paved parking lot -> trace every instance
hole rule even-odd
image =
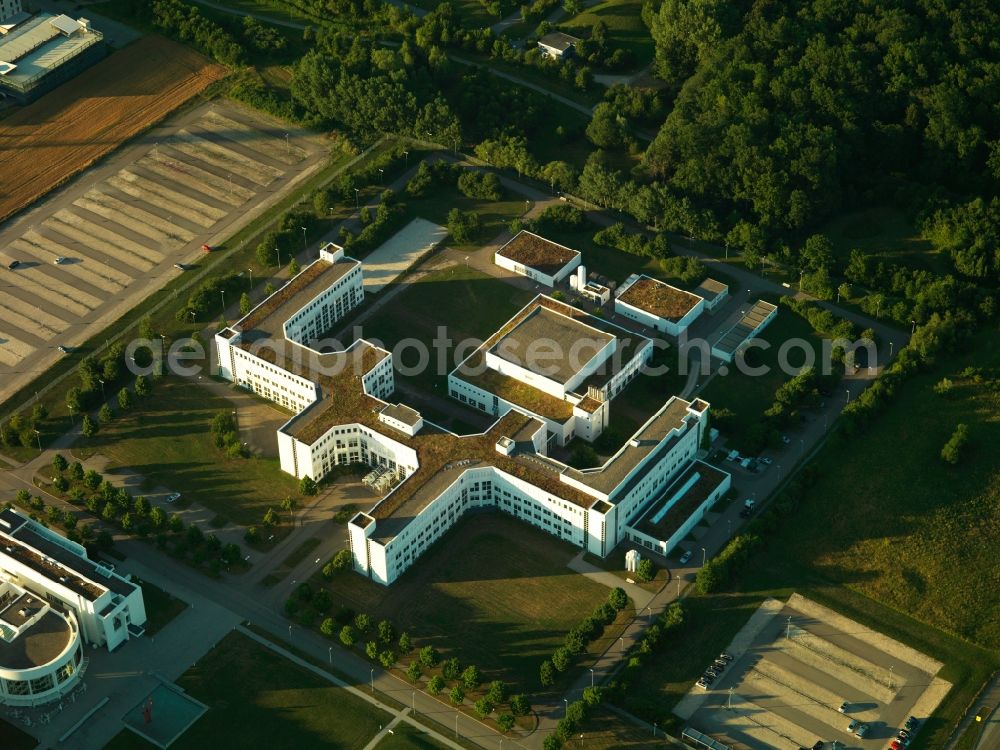
[[[824,748],[870,749],[887,747],[910,715],[926,720],[951,686],[935,676],[943,665],[901,644],[795,594],[786,605],[771,599],[762,606],[728,648],[736,659],[706,692],[695,686],[674,711],[688,721],[690,726],[733,748],[795,749],[822,741]],[[853,722],[869,726],[863,739],[848,729]],[[843,714],[839,709],[844,702],[848,704]]]
[[[87,171],[0,232],[4,266],[16,259],[21,264],[15,269],[0,268],[0,379],[3,398],[59,357],[58,346],[75,347],[182,271],[174,265],[198,259],[202,244],[212,245],[278,197],[294,179],[321,166],[326,149],[316,138],[302,131],[284,132],[287,128],[231,103],[205,104],[144,135],[137,144],[119,151],[100,167]]]

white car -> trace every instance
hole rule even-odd
[[[68,259],[65,257],[60,256],[60,257],[55,258],[54,263],[54,264],[59,265],[66,263]]]
[[[181,493],[175,491],[166,497],[166,503],[173,503],[181,497]]]
[[[690,560],[692,556],[692,550],[686,550],[679,560],[680,565],[686,564]]]

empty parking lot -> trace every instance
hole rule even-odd
[[[0,362],[1,400],[40,373],[59,356],[58,346],[76,347],[181,271],[173,265],[198,258],[202,244],[213,245],[280,196],[294,183],[323,164],[326,150],[318,139],[230,103],[206,104],[143,136],[141,142],[116,154],[105,165],[85,173],[0,232],[4,268],[0,269]],[[5,267],[16,259],[20,264],[11,271]]]
[[[935,676],[943,665],[905,646],[795,594],[786,605],[769,599],[729,646],[737,659],[706,692],[696,687],[678,705],[676,711],[694,729],[731,748],[774,748],[794,750],[822,741],[825,748],[875,748],[886,748],[910,715],[926,720],[951,686]],[[863,739],[848,729],[852,722],[869,726]]]

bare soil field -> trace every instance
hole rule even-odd
[[[0,121],[0,150],[3,154],[4,169],[0,173],[0,221],[11,216],[173,110],[225,75],[226,70],[198,53],[156,35],[147,36],[112,55],[29,106]]]

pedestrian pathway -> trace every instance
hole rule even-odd
[[[610,572],[602,570],[584,560],[585,552],[581,551],[567,564],[570,569],[596,582],[609,588],[622,587],[633,601],[637,613],[644,611],[652,599],[654,594],[637,585],[628,582]]]

